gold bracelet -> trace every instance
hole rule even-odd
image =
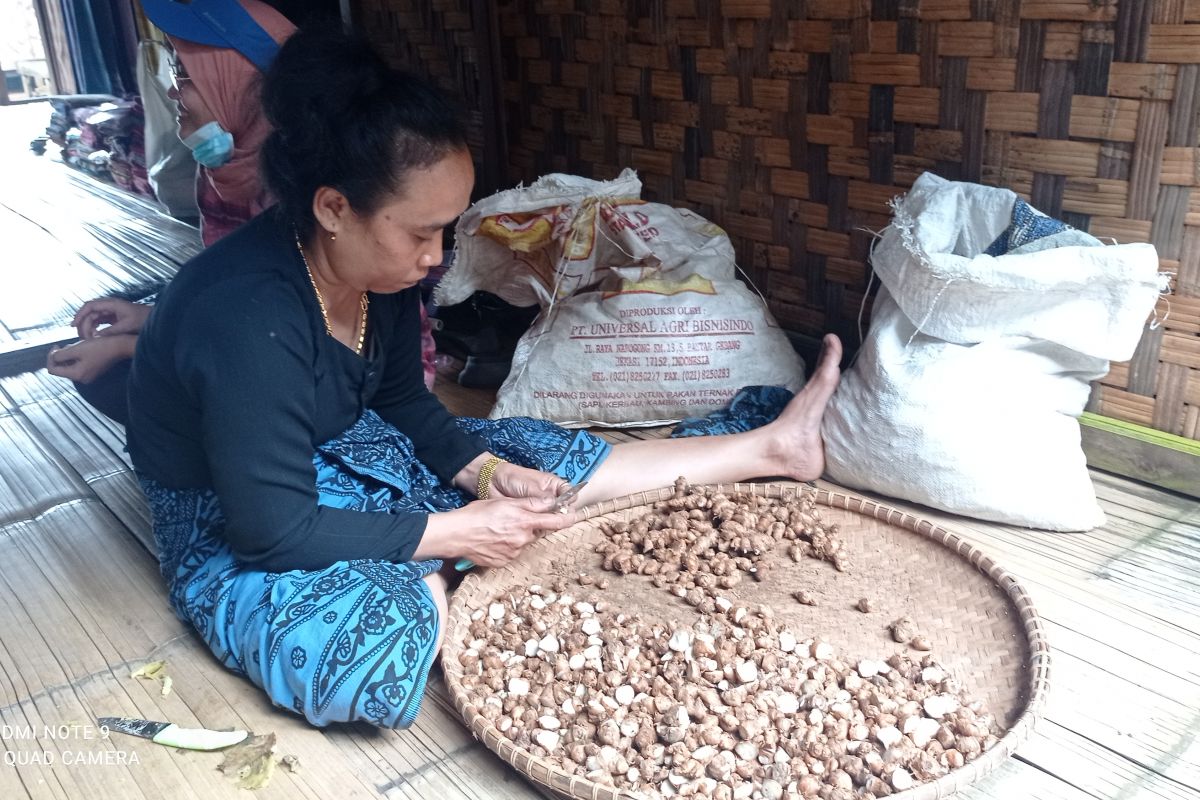
[[[489,499],[491,492],[491,483],[493,475],[500,464],[505,462],[498,456],[491,456],[483,465],[478,473],[477,490],[477,497],[482,500]]]

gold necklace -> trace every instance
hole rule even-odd
[[[327,334],[333,338],[334,334],[323,297],[316,283],[308,260],[297,232],[295,236],[295,241],[317,300],[325,326]],[[354,351],[361,356],[363,349],[368,316],[369,298],[367,293],[363,292],[360,297],[360,303],[361,313],[358,328],[357,346]]]

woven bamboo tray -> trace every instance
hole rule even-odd
[[[975,547],[930,522],[856,496],[819,490],[817,499],[823,520],[837,523],[850,560],[848,570],[838,574],[828,563],[807,559],[796,565],[777,547],[770,577],[761,584],[746,580],[724,594],[739,605],[763,603],[773,606],[777,619],[801,637],[820,636],[848,657],[880,659],[908,649],[891,641],[886,625],[907,613],[933,644],[933,654],[975,697],[985,700],[1005,732],[998,743],[977,759],[935,781],[891,796],[900,800],[924,800],[944,797],[975,781],[1007,759],[1029,735],[1043,708],[1049,677],[1049,654],[1043,627],[1026,591],[1011,575]],[[625,520],[644,514],[647,505],[672,496],[668,487],[589,506],[582,522],[533,543],[515,563],[470,575],[451,598],[442,661],[451,698],[470,730],[492,750],[531,780],[566,797],[605,800],[639,797],[635,793],[603,786],[563,770],[515,744],[483,717],[462,685],[460,659],[473,613],[506,591],[563,577],[572,583],[568,591],[577,597],[600,592],[573,582],[580,572],[601,575],[600,558],[593,549],[602,538],[597,519]],[[601,594],[612,606],[689,624],[700,615],[665,589],[654,588],[647,576],[605,574],[612,584]],[[720,485],[719,490],[751,492],[777,498],[791,496],[803,487],[794,483]],[[802,606],[789,596],[802,587],[817,596],[818,606]],[[868,615],[853,608],[859,597],[869,597],[878,608]]]

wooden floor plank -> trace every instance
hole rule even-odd
[[[1173,436],[1164,432],[1122,421],[1086,414],[1080,421],[1081,444],[1089,466],[1200,497],[1200,457],[1197,453],[1197,443],[1193,440]]]
[[[1183,785],[1200,788],[1200,751],[1193,743],[1200,720],[1200,692],[1194,687],[1169,696],[1118,677],[1083,659],[1060,637],[1052,642],[1060,642],[1054,651],[1054,688],[1047,706],[1047,718],[1078,736],[1084,737],[1111,753]]]
[[[64,327],[47,324],[31,331],[22,331],[20,341],[5,335],[0,335],[0,378],[40,369],[46,365],[48,356],[54,348],[72,343],[78,339],[76,331],[72,326]],[[0,325],[0,334],[8,334],[7,329]]]
[[[70,383],[49,375],[43,370],[0,380],[0,391],[8,400],[8,405],[28,420],[48,446],[67,457],[71,466],[85,482],[127,471],[132,467],[125,449],[123,430],[87,404],[75,391]]]
[[[1200,798],[1200,789],[1165,779],[1154,770],[1145,769],[1143,765],[1121,758],[1090,740],[1051,721],[1047,721],[1034,735],[1028,747],[1022,748],[1021,752],[1034,751],[1042,764],[1054,764],[1054,775],[1096,797],[1120,800],[1136,798],[1140,800],[1180,800]]]

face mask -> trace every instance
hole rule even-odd
[[[234,142],[232,134],[222,128],[218,122],[210,121],[181,141],[191,150],[195,161],[202,166],[212,169],[220,167],[227,163],[231,159],[234,148]]]

